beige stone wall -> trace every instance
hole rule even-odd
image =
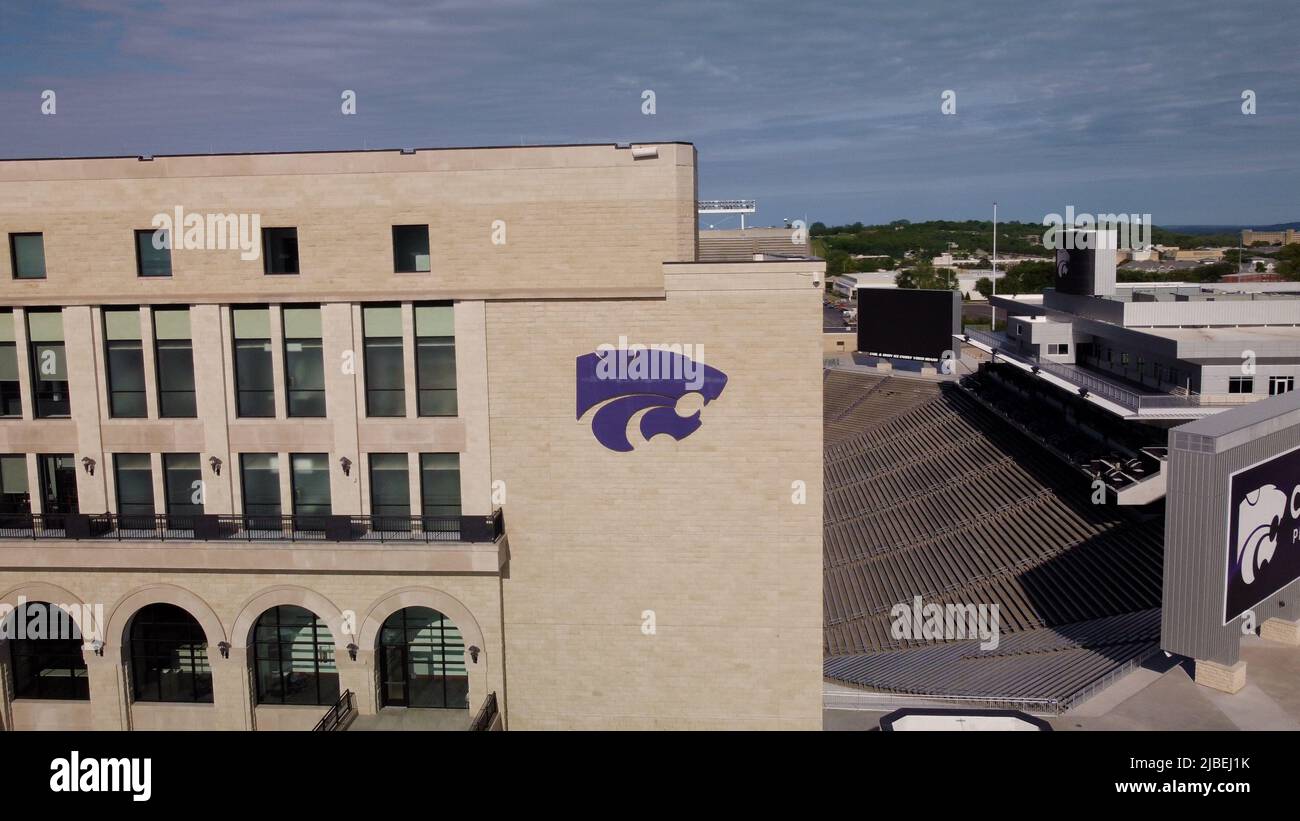
[[[412,156],[386,151],[284,155],[160,157],[146,163],[135,159],[0,161],[0,304],[81,304],[170,302],[329,301],[559,294],[598,290],[651,292],[663,289],[660,262],[695,259],[694,146],[659,143],[657,158],[636,160],[629,149],[609,145],[420,151]],[[243,260],[238,250],[174,250],[172,278],[137,278],[133,230],[151,228],[155,213],[173,214],[178,205],[186,213],[259,214],[262,227],[298,227],[300,275],[265,276],[261,259]],[[430,273],[400,274],[393,271],[391,226],[429,224],[432,264]],[[12,280],[8,232],[43,232],[48,278],[35,281]],[[506,243],[493,244],[493,223],[504,221]]]
[[[511,728],[819,728],[821,711],[821,360],[820,295],[809,265],[751,263],[746,267],[674,265],[668,299],[630,302],[488,303],[488,353],[493,478],[505,481],[512,556],[504,586]],[[575,358],[622,336],[633,342],[703,344],[705,362],[729,376],[724,394],[703,409],[703,427],[680,442],[661,435],[629,454],[606,450],[591,434],[590,415],[575,420]],[[792,504],[792,482],[806,482],[807,504]],[[656,634],[642,634],[644,611],[655,613]]]

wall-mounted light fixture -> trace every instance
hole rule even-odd
[[[347,649],[350,660],[356,661],[357,657],[357,653],[359,649],[355,643],[350,643],[347,645]]]
[[[472,645],[468,649],[471,657],[472,663],[477,664],[478,658],[481,651],[479,647]]]
[[[88,456],[82,458],[81,463],[87,474],[93,476],[96,465],[96,460]]]
[[[212,456],[209,460],[210,467],[215,475],[220,476],[222,464],[222,460],[216,456]]]
[[[104,642],[97,639],[91,642],[91,647],[95,655],[101,657],[103,656],[104,648]]]
[[[231,647],[230,642],[223,641],[218,643],[218,647],[220,654],[223,659],[228,659]]]
[[[345,476],[345,477],[350,475],[350,470],[353,462],[346,456],[341,456],[339,460],[340,466]]]

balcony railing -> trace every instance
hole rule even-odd
[[[427,542],[491,543],[504,535],[503,511],[498,509],[488,516],[400,516],[310,515],[290,516],[210,514],[188,515],[147,514],[46,514],[0,513],[0,539],[59,539],[115,541],[368,542]]]

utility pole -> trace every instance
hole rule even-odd
[[[997,253],[997,202],[993,202],[993,233],[991,281],[992,285],[992,297],[996,297]],[[991,323],[990,332],[996,331],[996,309],[990,300],[991,314]]]

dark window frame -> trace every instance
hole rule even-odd
[[[263,258],[263,270],[265,276],[292,276],[301,274],[301,263],[298,230],[297,226],[262,227],[261,236],[261,250]],[[294,270],[274,270],[273,256],[270,250],[271,244],[269,240],[274,232],[288,232],[293,231],[294,250],[292,257]]]
[[[83,652],[84,636],[36,639],[26,638],[13,638],[9,640],[14,691],[14,699],[88,701],[90,697],[88,671]],[[66,671],[71,686],[64,691],[50,691],[50,685],[54,677],[39,674],[48,670]],[[54,604],[41,601],[26,602],[26,607],[38,606],[62,610]],[[70,626],[76,624],[69,612],[63,610],[64,616],[59,619],[60,623]],[[16,608],[7,618],[17,618]],[[47,614],[47,624],[51,620]]]
[[[306,608],[294,605],[276,605],[263,612],[252,627],[253,667],[257,704],[278,704],[331,706],[338,700],[340,689],[334,638],[328,626],[319,615]],[[312,673],[315,691],[314,701],[293,700],[289,698],[292,687],[291,678],[296,671],[291,667],[287,674],[282,663],[286,659],[294,659],[294,651],[311,647]],[[310,628],[310,641],[285,640],[281,631],[284,626],[297,628],[307,626],[296,623],[284,625],[281,610],[290,607],[303,611],[312,617]],[[269,690],[262,671],[263,664],[279,668],[268,674],[279,679],[278,694]],[[274,638],[264,638],[266,629],[272,631]],[[333,665],[334,671],[322,670],[322,665]],[[274,618],[272,623],[266,623],[269,614]]]
[[[212,669],[206,633],[193,615],[182,608],[168,603],[159,602],[142,607],[133,614],[129,630],[130,640],[130,664],[133,700],[137,702],[166,703],[214,703]],[[190,676],[190,698],[163,698],[163,672],[174,669]],[[170,628],[171,636],[153,639],[145,634],[145,628]],[[146,682],[143,672],[152,671],[157,673],[156,692],[145,692]],[[188,655],[182,655],[181,650],[184,646],[190,648]],[[171,611],[182,614],[186,619],[176,618]],[[200,662],[207,668],[206,673],[200,669]]]
[[[29,280],[43,280],[48,278],[48,267],[45,255],[43,232],[12,232],[8,234],[11,265],[11,278],[18,281]],[[43,270],[41,276],[20,276],[18,272],[18,262],[15,239],[21,237],[29,237],[36,236],[41,237],[42,248]]]
[[[109,418],[139,419],[148,418],[147,388],[143,352],[144,338],[132,340],[112,340],[108,338],[108,326],[107,315],[112,312],[121,313],[132,312],[105,308],[102,312],[105,381]],[[116,343],[127,343],[134,342],[138,346],[140,389],[124,389],[115,387],[113,360],[112,354]],[[138,397],[141,401],[141,412],[137,414],[119,413],[114,400],[119,395],[130,397]],[[139,323],[139,312],[137,307],[134,312]]]
[[[171,232],[167,229],[135,229],[134,234],[137,278],[157,279],[173,277],[172,261]],[[149,236],[152,244],[152,235],[158,231],[163,231],[168,235],[167,260],[167,274],[148,274],[144,273],[140,242],[142,234]]]
[[[276,388],[274,380],[274,352],[271,338],[241,338],[236,335],[235,326],[235,314],[238,309],[267,310],[269,319],[270,306],[238,306],[230,311],[232,354],[232,375],[235,394],[235,409],[237,418],[254,418],[269,419],[276,418],[275,400]],[[269,362],[267,373],[270,380],[267,387],[243,388],[240,383],[239,351],[241,343],[262,343]],[[247,413],[242,400],[245,395],[255,396],[264,400],[269,397],[269,413]]]
[[[391,232],[394,272],[402,274],[419,274],[430,273],[432,266],[429,225],[425,224],[403,224],[391,226]],[[404,269],[398,255],[398,231],[411,231],[416,229],[424,229],[424,245],[425,255],[430,257],[430,271],[421,271],[414,267]]]

